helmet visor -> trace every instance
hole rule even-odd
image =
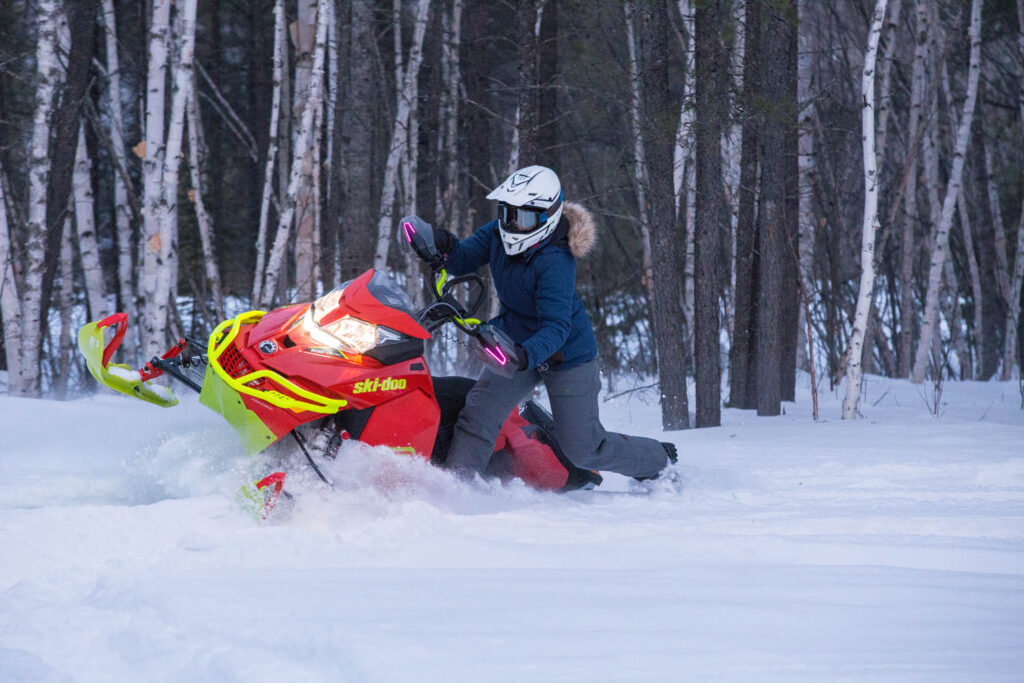
[[[541,224],[541,217],[544,212],[543,210],[513,206],[503,202],[498,202],[498,216],[502,229],[508,232],[529,233],[537,229]]]

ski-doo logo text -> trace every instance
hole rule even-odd
[[[405,389],[407,385],[406,379],[395,379],[391,377],[379,378],[369,379],[356,383],[353,388],[353,394],[370,393],[381,391],[400,391]]]

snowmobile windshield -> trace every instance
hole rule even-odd
[[[406,293],[386,272],[376,271],[367,286],[371,295],[384,305],[409,314],[413,314],[413,303]]]
[[[318,325],[322,323],[325,316],[334,310],[340,304],[341,298],[346,288],[351,284],[352,280],[349,280],[330,291],[314,301],[311,307],[312,315],[314,320]]]

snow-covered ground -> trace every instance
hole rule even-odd
[[[260,525],[236,506],[234,492],[266,464],[244,457],[231,429],[189,397],[169,411],[107,393],[68,403],[0,398],[0,681],[805,681],[1024,681],[1024,416],[1016,383],[947,383],[940,418],[929,415],[926,392],[906,383],[870,378],[861,421],[841,422],[836,396],[823,395],[822,422],[812,422],[806,389],[783,417],[765,418],[726,409],[721,428],[671,433],[681,455],[682,492],[658,486],[650,496],[609,493],[541,494],[516,486],[468,485],[415,460],[350,446],[329,469],[338,487],[329,494],[300,470],[288,477],[298,502],[290,519]],[[661,416],[651,393],[632,392],[602,405],[606,425],[619,430],[657,436]],[[603,488],[624,491],[629,482],[612,474]]]

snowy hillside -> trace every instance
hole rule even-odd
[[[418,461],[351,446],[329,470],[339,487],[329,494],[297,470],[289,480],[298,502],[290,519],[262,526],[239,510],[232,495],[265,464],[245,458],[230,428],[188,396],[177,409],[164,410],[107,393],[68,403],[0,398],[0,680],[5,681],[923,681],[1020,681],[1024,670],[1024,418],[1017,384],[946,384],[942,417],[931,417],[921,392],[909,383],[870,378],[861,421],[840,422],[838,399],[825,395],[820,424],[812,422],[807,395],[776,419],[726,409],[721,428],[670,434],[681,454],[682,492],[657,487],[650,496],[595,492],[557,496],[511,487],[462,484]],[[657,436],[660,413],[652,395],[634,392],[602,405],[608,427]],[[625,491],[629,482],[612,474],[604,488]]]

